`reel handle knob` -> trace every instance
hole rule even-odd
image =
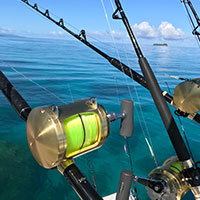
[[[121,111],[124,115],[126,117],[122,118],[121,123],[120,131],[120,135],[124,137],[131,137],[133,133],[134,126],[133,115],[133,102],[132,100],[124,99],[123,101],[122,99],[121,106]]]

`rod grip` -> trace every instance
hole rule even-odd
[[[120,135],[124,137],[131,137],[133,133],[134,126],[133,115],[133,101],[127,99],[123,99],[125,100],[122,100],[121,105],[121,112],[126,115],[125,116],[121,121],[120,134]]]
[[[31,108],[28,104],[18,92],[10,82],[4,74],[0,71],[0,88],[5,97],[6,97],[12,106],[23,120],[26,121],[29,114],[31,110]]]
[[[91,185],[86,178],[81,172],[75,164],[70,164],[65,170],[63,174],[68,180],[73,187],[74,189],[78,194],[81,198],[83,200],[103,200],[97,192]]]
[[[180,161],[185,161],[190,159],[190,156],[186,146],[180,133],[172,115],[162,95],[162,92],[156,79],[150,67],[148,62],[145,57],[139,59],[139,63],[145,79],[147,82],[150,92],[164,124],[169,136],[177,155]]]
[[[121,172],[120,179],[117,192],[116,200],[128,200],[130,195],[130,191],[133,179],[133,174],[132,172],[127,170],[124,170]]]

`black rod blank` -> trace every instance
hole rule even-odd
[[[29,114],[31,110],[31,108],[28,104],[18,92],[6,77],[0,70],[0,88],[2,92],[8,100],[12,106],[16,111],[21,118],[25,121],[26,121]]]
[[[86,178],[81,172],[75,164],[72,164],[66,168],[64,172],[64,176],[66,177],[77,193],[81,198],[83,200],[103,200],[97,192],[91,185]]]

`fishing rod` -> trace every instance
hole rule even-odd
[[[121,114],[111,113],[107,113],[103,106],[99,105],[94,98],[79,100],[72,103],[59,106],[54,105],[50,106],[42,106],[31,109],[27,102],[22,97],[3,73],[0,70],[0,88],[11,104],[20,116],[27,124],[27,138],[29,146],[33,156],[40,166],[49,169],[53,169],[57,168],[60,173],[65,176],[79,196],[83,200],[103,200],[96,190],[82,173],[73,161],[73,158],[100,148],[107,139],[110,131],[110,123],[121,118],[120,135],[126,138],[131,137],[133,132],[133,102],[130,100],[122,100],[121,107]],[[129,199],[132,182],[132,179],[156,191],[160,191],[163,187],[163,181],[141,178],[132,174],[133,173],[124,169],[121,174],[118,189],[116,196],[117,200],[127,200]],[[121,190],[122,183],[124,189]]]
[[[104,144],[108,137],[110,132],[110,123],[115,121],[121,118],[120,134],[125,137],[131,137],[133,130],[133,102],[130,100],[122,100],[121,106],[122,112],[121,114],[111,113],[107,113],[103,106],[97,103],[96,98],[85,99],[76,101],[70,104],[46,106],[37,107],[32,109],[10,82],[4,74],[0,70],[0,88],[16,111],[27,124],[27,138],[29,147],[35,159],[39,165],[47,169],[57,169],[62,175],[66,177],[69,182],[78,195],[83,200],[103,200],[96,190],[82,173],[73,161],[74,158],[95,150],[99,148]],[[125,194],[121,194],[121,190],[117,193],[120,193],[120,198],[117,200],[126,200],[123,195],[129,197],[128,191],[130,191],[129,182],[131,186],[131,180],[123,187],[127,188]],[[154,182],[152,182],[151,187],[154,188]],[[143,179],[138,177],[138,180],[142,181]]]
[[[73,112],[76,114],[81,109],[80,113],[81,112],[89,110],[91,114],[92,110],[97,113],[100,112],[102,113],[98,116],[104,119],[104,125],[100,125],[105,129],[108,124],[108,119],[103,107],[97,105],[92,99],[86,100],[81,100],[71,105],[63,105],[59,107],[55,106],[36,108],[32,109],[21,95],[4,74],[0,70],[0,89],[4,95],[8,100],[12,106],[23,120],[27,122],[27,137],[30,148],[36,160],[42,166],[46,168],[56,168],[66,177],[77,193],[78,193],[82,200],[103,200],[101,196],[97,192],[78,168],[72,159],[72,154],[69,160],[61,158],[61,153],[65,152],[68,145],[62,143],[66,140],[65,131],[63,136],[62,134],[64,132],[62,130],[59,117],[63,118],[66,117],[66,113]],[[102,133],[101,144],[98,140],[95,145],[87,146],[87,150],[94,150],[97,145],[101,146],[107,138],[109,133],[109,129],[103,132]],[[84,150],[75,151],[73,148],[73,153],[77,155],[77,154]],[[58,159],[62,160],[58,163]],[[67,112],[66,109],[70,109]],[[91,126],[88,122],[88,126]],[[55,162],[51,161],[55,159]],[[79,109],[77,111],[77,106]],[[50,138],[53,140],[48,140]],[[88,106],[84,106],[87,104]],[[75,108],[71,108],[74,106]],[[87,135],[87,131],[85,134]],[[56,154],[60,154],[57,156]]]
[[[86,40],[86,35],[85,30],[81,30],[81,32],[80,34],[76,34],[69,29],[64,25],[64,21],[62,18],[58,21],[57,21],[51,17],[48,9],[44,12],[43,12],[39,9],[37,4],[32,5],[27,1],[29,0],[20,0],[25,3],[30,7],[32,8],[45,17],[70,34],[74,37],[93,50],[106,59],[109,63],[129,77],[137,82],[144,87],[144,88],[149,89],[145,79],[144,77],[123,63],[115,58],[109,56],[103,52]],[[179,116],[186,117],[194,121],[199,124],[200,124],[200,115],[197,113],[187,113],[180,111],[182,110],[177,109],[176,115],[177,113]],[[162,91],[162,95],[164,96],[166,101],[171,105],[174,106],[173,101],[173,97],[165,91]]]
[[[146,81],[150,92],[164,124],[179,160],[184,164],[184,172],[185,180],[190,187],[191,185],[191,189],[195,198],[196,199],[200,199],[200,170],[191,158],[188,150],[183,140],[176,124],[167,104],[163,97],[162,92],[157,81],[155,76],[146,58],[144,57],[139,45],[138,44],[134,34],[131,28],[128,20],[123,9],[119,0],[114,0],[117,7],[116,11],[113,14],[113,18],[122,20],[125,26],[137,55],[139,64],[142,72]],[[117,14],[119,11],[121,19]]]
[[[90,184],[86,178],[76,166],[73,160],[73,158],[101,147],[108,137],[110,129],[110,122],[117,119],[121,119],[121,125],[120,134],[126,138],[132,134],[133,124],[132,122],[133,118],[132,114],[133,108],[131,101],[123,100],[122,107],[122,113],[118,115],[107,114],[105,110],[94,98],[76,101],[71,104],[67,104],[59,106],[54,105],[43,107],[37,107],[32,110],[21,96],[21,98],[15,97],[21,100],[16,101],[16,108],[20,107],[17,111],[20,115],[27,107],[31,109],[26,114],[25,121],[27,121],[27,137],[29,146],[36,161],[45,168],[52,169],[57,168],[69,181],[82,200],[102,200],[102,198]],[[151,179],[145,179],[134,176],[135,180],[163,196],[169,188],[166,188],[166,183],[170,184],[170,181],[174,183],[181,183],[183,179],[180,173],[172,176],[170,167],[171,168],[179,169],[176,163],[181,164],[175,159],[174,159],[167,163],[152,174],[157,174],[161,175],[164,181],[152,177]],[[179,150],[177,153],[180,161],[184,161],[186,168],[185,170],[181,170],[192,186],[194,178],[196,181],[195,183],[198,187],[199,180],[199,176],[197,176],[198,167],[194,170],[193,164],[189,156],[188,152],[184,151],[185,155],[181,154]],[[141,65],[148,71],[148,62],[143,56],[138,44],[136,45],[137,53]],[[158,93],[152,89],[160,86],[158,84],[153,86],[151,85],[147,75],[141,76],[145,82],[146,87],[150,90],[151,93]],[[72,32],[76,38],[80,37],[83,41],[87,42],[86,39],[85,31],[82,30],[80,35],[75,34]],[[4,78],[2,80],[2,84],[1,88],[4,94],[3,90],[6,89],[4,82],[8,85],[9,81]],[[175,143],[181,142],[178,147],[184,147],[184,143],[175,137],[173,141]],[[166,103],[162,95],[163,90],[158,92],[163,99],[161,101],[161,105],[165,105]],[[126,182],[122,181],[119,185],[119,195],[122,190],[122,186]],[[62,19],[56,24],[64,28],[64,23]],[[49,19],[49,12],[47,9],[45,13],[39,11]],[[166,172],[170,174],[170,179],[164,179]],[[132,177],[133,176],[126,173],[130,178],[128,185],[131,185]],[[178,188],[181,195],[184,191],[182,186]],[[171,128],[176,131],[177,127],[172,123]],[[32,8],[38,10],[37,3]],[[117,60],[119,63],[118,65],[122,68],[121,62]],[[153,82],[156,81],[155,77],[152,77]],[[126,200],[122,197],[117,200]],[[9,97],[9,91],[5,94]],[[11,98],[10,103],[12,104],[13,100]],[[159,94],[158,97],[158,101],[156,100],[159,104]],[[127,192],[124,196],[128,197]],[[186,158],[190,159],[185,161]],[[145,80],[147,76],[147,82]],[[21,110],[21,105],[23,105]]]
[[[16,89],[2,72],[0,70],[0,89],[4,95],[8,100],[12,106],[21,118],[25,121],[27,120],[28,116],[32,109],[31,108],[21,95],[19,93]]]
[[[200,26],[200,20],[197,13],[194,8],[190,0],[181,0],[182,4],[183,3],[187,13],[190,21],[193,28],[192,34],[196,36],[199,42],[200,42],[200,31],[199,33],[198,29]],[[196,20],[197,25],[196,26],[193,20],[189,11],[189,9],[190,7],[190,9],[192,12]],[[189,8],[188,7],[189,5]]]

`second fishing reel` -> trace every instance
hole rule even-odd
[[[200,80],[198,77],[197,79],[187,80],[187,79],[179,84],[178,84],[174,90],[173,97],[173,105],[179,110],[185,113],[197,113],[200,109]]]
[[[162,166],[156,168],[149,173],[148,178],[142,178],[135,175],[130,171],[126,170],[121,171],[120,181],[118,186],[118,190],[116,198],[116,200],[129,200],[131,194],[130,194],[132,182],[137,182],[145,186],[147,190],[149,198],[153,200],[181,200],[184,195],[188,192],[190,188],[185,180],[184,171],[185,168],[183,163],[179,161],[177,157],[173,157],[168,159],[164,162]]]
[[[157,183],[149,185],[146,187],[148,192],[149,197],[153,200],[157,199],[168,200],[181,200],[182,198],[188,191],[190,189],[187,183],[183,174],[184,168],[184,167],[183,163],[178,160],[177,157],[173,157],[166,160],[161,167],[159,167],[153,170],[149,173],[148,178],[151,180],[157,180],[162,181],[159,183],[162,183],[162,188]]]

